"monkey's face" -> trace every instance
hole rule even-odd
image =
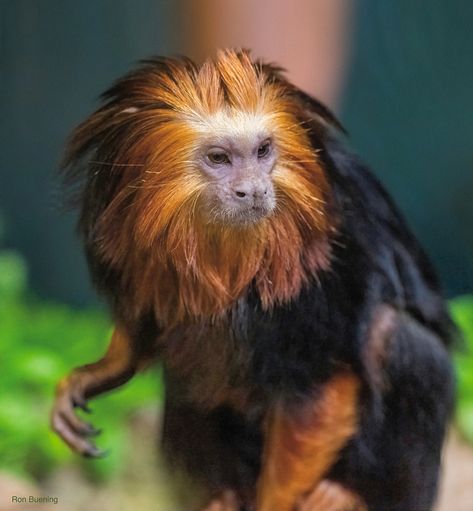
[[[198,67],[187,59],[153,59],[114,84],[104,95],[104,105],[77,129],[70,143],[66,159],[72,183],[86,178],[83,199],[81,227],[85,238],[101,263],[122,275],[124,290],[133,285],[140,302],[136,309],[145,310],[155,300],[160,305],[168,289],[171,297],[164,314],[174,317],[220,313],[229,303],[238,298],[255,278],[264,306],[296,297],[302,285],[317,268],[327,267],[329,259],[328,237],[335,230],[330,213],[331,195],[324,167],[312,141],[319,131],[313,117],[324,119],[324,107],[305,97],[284,79],[277,68],[260,62],[252,62],[248,53],[227,50]],[[82,171],[84,159],[91,160],[85,176]]]
[[[209,258],[205,247],[218,245],[238,254],[235,246],[248,248],[249,241],[259,255],[266,239],[294,240],[294,247],[302,240],[326,231],[328,227],[326,208],[328,188],[323,169],[313,148],[307,126],[311,123],[303,102],[289,84],[276,75],[271,75],[271,68],[251,62],[248,53],[221,52],[215,61],[208,61],[199,68],[185,60],[170,59],[151,61],[140,71],[127,76],[106,93],[107,103],[78,128],[70,147],[70,160],[80,160],[93,149],[89,188],[98,211],[93,237],[100,240],[100,252],[117,266],[119,256],[125,261],[129,253],[157,254],[172,258],[177,266],[179,257],[188,264],[195,263],[197,256]],[[220,254],[217,259],[227,261],[229,256]]]
[[[210,222],[222,223],[245,224],[253,223],[271,214],[275,208],[275,194],[272,177],[277,161],[277,149],[270,132],[265,125],[264,117],[256,114],[246,114],[236,111],[222,112],[215,113],[201,128],[201,143],[197,152],[198,167],[205,177],[207,184],[205,188],[204,214]]]

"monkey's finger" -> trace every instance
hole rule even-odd
[[[82,436],[97,436],[102,430],[97,429],[91,424],[84,421],[78,417],[74,410],[73,400],[66,394],[57,397],[54,409],[52,414],[60,414],[61,416],[75,432]]]
[[[92,437],[98,436],[102,431],[101,429],[97,428],[92,424],[84,421],[75,414],[63,410],[59,412],[61,416],[68,424],[72,430],[81,436],[85,436]]]
[[[73,402],[74,407],[80,408],[82,410],[87,413],[92,413],[91,409],[88,405],[86,400],[85,399],[82,395],[73,394],[72,396]]]
[[[224,491],[220,497],[211,501],[202,511],[238,511],[240,508],[237,497],[234,492],[229,490],[230,491]]]
[[[240,508],[238,500],[234,492],[232,491],[225,491],[222,497],[223,507],[224,511],[238,511]]]
[[[332,499],[328,490],[328,486],[326,481],[322,481],[309,495],[301,499],[297,508],[297,511],[328,511],[331,507],[331,503]]]
[[[339,484],[324,479],[300,504],[297,511],[361,511],[365,509],[356,495]]]
[[[201,511],[223,511],[222,502],[219,500],[213,500]]]
[[[84,453],[83,452],[84,457],[98,459],[104,458],[108,456],[110,452],[109,448],[105,450],[100,448],[99,448],[92,444],[91,443],[92,449]],[[352,511],[358,511],[356,510],[349,510]]]
[[[69,447],[83,456],[96,458],[104,456],[106,453],[98,448],[91,442],[71,429],[70,425],[64,419],[60,414],[54,412],[52,419],[52,429],[66,442]]]

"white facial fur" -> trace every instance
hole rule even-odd
[[[275,207],[275,194],[271,175],[277,160],[277,153],[265,115],[246,113],[239,111],[220,111],[212,115],[198,120],[193,126],[201,133],[199,146],[196,152],[197,167],[208,179],[206,190],[206,202],[209,206],[208,213],[209,221],[242,224],[253,223],[271,214]]]

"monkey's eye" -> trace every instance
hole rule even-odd
[[[269,153],[271,148],[271,142],[268,140],[259,145],[258,152],[257,151],[258,158],[262,158],[266,157]]]
[[[207,154],[207,156],[208,160],[213,164],[218,165],[229,164],[230,160],[227,154],[222,152],[211,152]]]

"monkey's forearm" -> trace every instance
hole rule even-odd
[[[336,460],[341,449],[356,431],[359,387],[359,379],[349,372],[334,376],[323,388],[320,396],[296,410],[292,409],[290,413],[281,407],[275,410],[269,424],[262,474],[259,482],[257,511],[292,511],[303,496],[307,494],[319,483]]]
[[[129,380],[141,366],[142,360],[133,345],[132,339],[124,327],[117,326],[112,335],[111,341],[106,353],[99,361],[76,368],[67,376],[60,381],[57,387],[55,403],[53,408],[51,420],[54,431],[59,434],[72,449],[86,456],[93,457],[99,456],[103,453],[90,441],[90,437],[100,433],[93,426],[80,419],[76,414],[74,409],[78,407],[88,412],[87,400],[107,391],[117,387]]]

